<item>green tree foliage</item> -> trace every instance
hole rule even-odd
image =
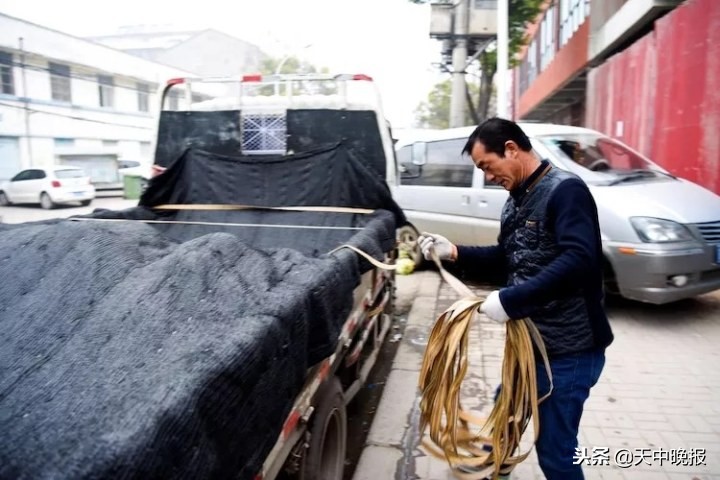
[[[416,122],[418,127],[427,128],[443,129],[449,127],[450,96],[451,92],[451,80],[449,79],[435,85],[429,94],[427,100],[419,104],[415,111]],[[474,97],[478,95],[479,89],[477,85],[473,84],[468,84],[468,90],[469,96]],[[465,124],[469,124],[473,123],[473,118],[469,110],[466,114]]]
[[[301,60],[294,56],[289,56],[291,57],[279,58],[269,57],[264,59],[260,67],[261,73],[266,75],[276,73],[278,67],[282,62],[282,65],[279,73],[283,74],[306,73],[328,73],[328,68],[319,68],[308,62]]]
[[[325,67],[318,67],[308,62],[302,60],[294,56],[280,58],[268,57],[263,60],[260,66],[260,73],[264,75],[272,75],[276,73],[285,74],[324,74],[329,73],[329,69]],[[328,85],[324,83],[320,84],[317,82],[297,82],[293,86],[293,94],[327,94],[334,93],[334,86]],[[261,87],[258,93],[261,95],[272,95],[274,91],[275,87],[270,85]],[[281,92],[284,93],[284,86],[281,86]],[[280,69],[278,73],[278,66]]]

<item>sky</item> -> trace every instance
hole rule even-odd
[[[0,0],[0,12],[77,36],[98,36],[116,33],[120,27],[139,25],[157,25],[163,28],[173,27],[182,30],[213,28],[257,45],[268,54],[277,57],[292,54],[319,67],[327,67],[335,73],[364,73],[373,77],[379,87],[386,116],[395,128],[412,127],[415,107],[426,98],[434,83],[446,78],[432,65],[440,60],[440,43],[429,38],[429,6],[412,4],[409,0],[251,0],[203,0],[197,3],[162,0],[128,0],[107,2],[95,0]]]

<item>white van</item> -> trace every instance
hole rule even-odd
[[[554,167],[574,172],[587,183],[597,203],[606,265],[606,286],[609,291],[637,301],[662,304],[720,289],[720,197],[696,184],[674,176],[622,143],[595,131],[583,128],[548,124],[520,123],[521,127],[530,138],[536,154],[540,159],[548,159]],[[416,228],[403,231],[403,239],[408,242],[419,230],[443,234],[457,244],[483,245],[497,243],[500,214],[509,192],[485,179],[483,174],[461,151],[475,126],[454,129],[417,131],[395,142],[398,171],[397,181],[392,185],[394,197]]]

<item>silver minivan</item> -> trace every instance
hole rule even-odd
[[[520,123],[522,128],[530,138],[537,157],[550,161],[554,167],[574,172],[587,183],[597,203],[605,258],[606,290],[630,299],[656,304],[662,304],[720,289],[720,196],[691,182],[674,176],[623,143],[590,129],[550,124]],[[397,179],[391,187],[395,198],[414,226],[401,232],[401,240],[412,242],[418,231],[437,232],[460,244],[480,245],[497,243],[500,214],[509,192],[486,180],[482,171],[474,167],[470,158],[460,154],[475,126],[454,129],[417,131],[396,141]]]

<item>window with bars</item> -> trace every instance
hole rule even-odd
[[[138,111],[143,112],[149,112],[149,85],[142,83],[137,83],[138,103]]]
[[[553,60],[556,54],[571,38],[588,17],[590,12],[590,0],[558,0],[550,4],[537,31],[528,46],[526,55],[520,65],[520,75],[519,82],[520,94],[524,93],[536,78]]]
[[[247,114],[243,113],[241,118],[242,132],[242,152],[245,154],[286,154],[286,117],[284,112],[280,113]]]
[[[51,97],[53,100],[70,103],[72,101],[71,86],[71,74],[70,67],[66,65],[50,62],[49,65],[51,88]]]
[[[525,57],[520,65],[519,75],[519,92],[521,95],[528,89],[539,73],[539,43],[541,39],[537,35],[527,47],[527,51]]]
[[[14,79],[13,72],[13,55],[6,52],[0,52],[0,93],[11,95],[15,95]]]
[[[102,75],[98,75],[99,103],[101,107],[114,107],[114,82],[112,76]]]
[[[547,10],[541,25],[541,48],[540,71],[544,70],[554,58],[556,51],[556,30],[555,21],[556,13],[555,6],[551,5]]]
[[[589,15],[590,11],[590,0],[560,0],[560,47],[567,43]]]
[[[528,79],[529,83],[532,83],[538,75],[538,64],[537,60],[538,56],[538,40],[534,39],[531,43],[528,49],[527,57],[528,65]]]

